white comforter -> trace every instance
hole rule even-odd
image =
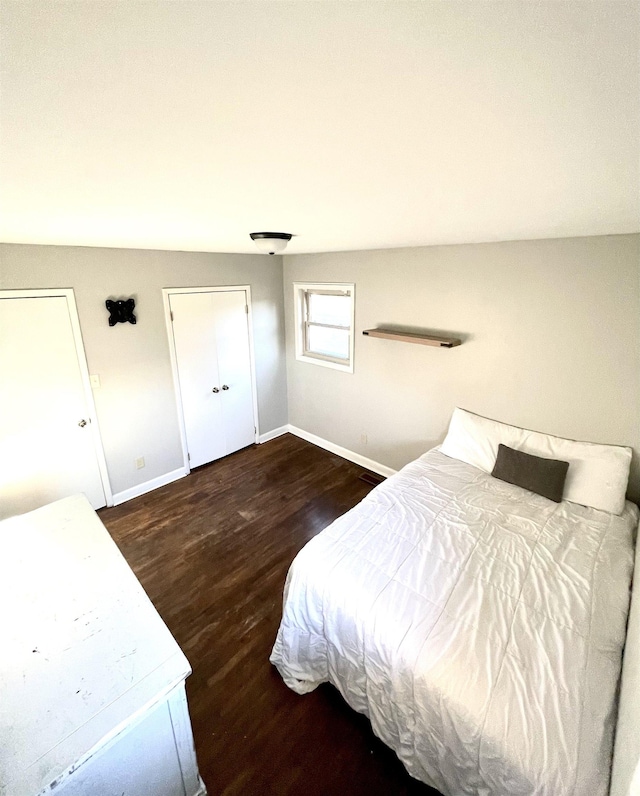
[[[286,582],[283,617],[271,657],[288,686],[302,694],[329,680],[353,708],[368,716],[377,735],[396,751],[410,773],[448,796],[466,794],[500,796],[604,796],[608,788],[618,683],[628,607],[637,507],[628,502],[622,517],[564,502],[555,504],[433,450],[401,470],[306,545],[293,562]]]

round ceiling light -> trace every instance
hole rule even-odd
[[[281,253],[286,247],[293,234],[278,232],[254,232],[249,235],[261,252],[272,255]]]

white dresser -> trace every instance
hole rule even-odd
[[[198,773],[184,686],[190,665],[85,496],[77,495],[0,523],[0,795],[5,796],[33,796],[50,793],[74,796],[192,796],[207,793]]]

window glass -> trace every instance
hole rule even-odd
[[[320,293],[316,293],[308,291],[308,309],[309,307],[308,319],[310,322],[347,327],[350,325],[351,311],[351,297],[348,295],[331,295]]]
[[[349,356],[349,331],[340,329],[329,328],[322,326],[318,326],[310,325],[308,329],[308,352],[315,353],[343,360],[348,362]]]
[[[354,339],[355,285],[342,283],[310,283],[294,282],[295,344],[296,359],[322,366],[353,373]]]

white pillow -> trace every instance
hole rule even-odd
[[[494,467],[500,443],[530,454],[570,462],[565,485],[563,499],[619,515],[624,509],[632,452],[631,448],[570,440],[520,428],[485,418],[456,407],[452,416],[447,436],[440,449],[442,453],[470,464],[490,474]]]

